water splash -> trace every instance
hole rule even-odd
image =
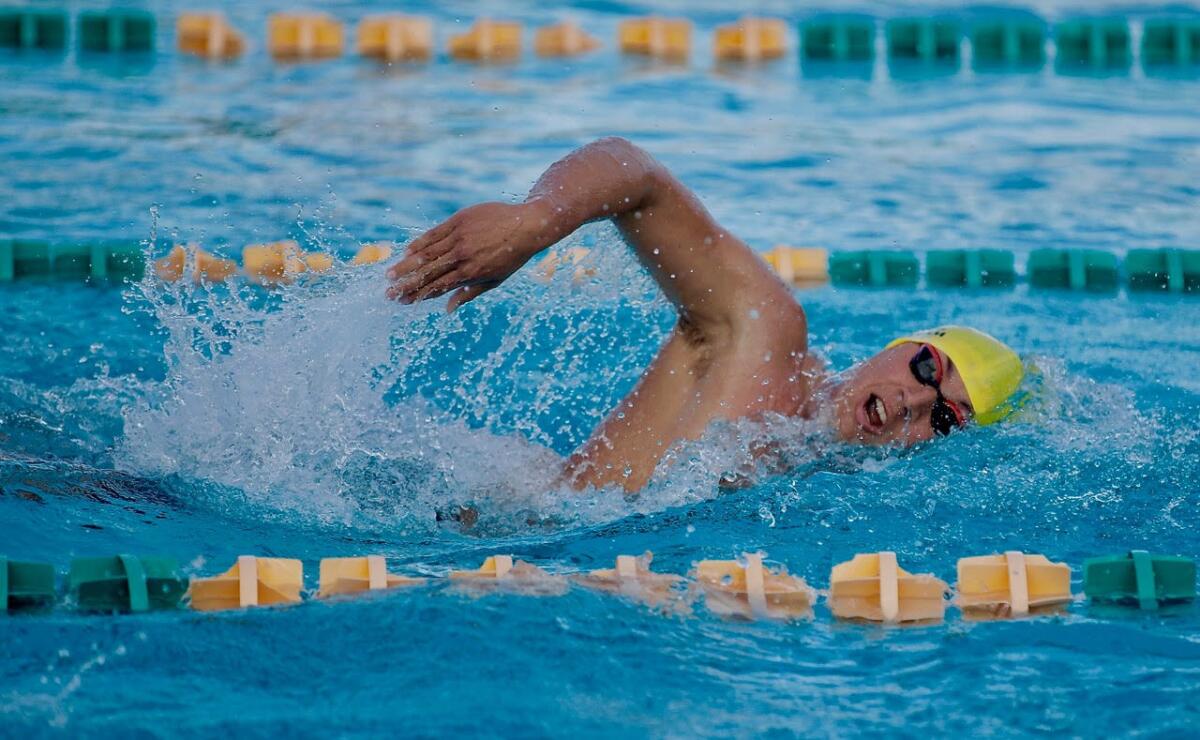
[[[636,378],[671,324],[671,311],[608,227],[596,227],[575,238],[595,244],[598,231],[603,243],[589,255],[586,273],[561,270],[544,285],[534,267],[454,315],[444,315],[442,301],[405,307],[382,299],[386,283],[382,266],[351,270],[289,286],[268,295],[248,286],[211,287],[143,282],[138,304],[151,313],[165,334],[166,379],[124,414],[125,432],[115,455],[119,466],[143,474],[209,481],[228,498],[235,489],[254,509],[347,524],[362,520],[422,527],[435,527],[438,512],[463,503],[478,508],[493,528],[528,522],[596,521],[712,498],[719,473],[753,464],[730,438],[763,434],[749,425],[717,425],[704,439],[671,450],[650,488],[631,500],[613,490],[579,495],[558,481],[562,455],[579,443]]]

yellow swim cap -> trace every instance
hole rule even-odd
[[[950,358],[962,379],[973,408],[975,421],[983,426],[1001,420],[1013,410],[1007,401],[1017,390],[1024,374],[1023,365],[1018,355],[1006,345],[988,334],[971,328],[956,326],[945,326],[921,331],[895,339],[885,347],[889,349],[903,343],[922,343],[931,345]]]

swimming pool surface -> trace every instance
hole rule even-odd
[[[536,281],[532,267],[450,318],[436,305],[400,306],[383,301],[383,265],[266,292],[244,286],[92,288],[55,282],[0,285],[0,553],[66,566],[71,557],[127,552],[176,556],[191,574],[215,574],[243,554],[303,558],[312,588],[320,557],[384,553],[395,571],[441,574],[508,551],[557,573],[610,566],[615,555],[653,550],[656,570],[685,573],[694,561],[760,550],[821,588],[830,567],[860,551],[896,550],[903,565],[953,581],[957,557],[1014,549],[1039,552],[1077,567],[1084,557],[1137,548],[1200,555],[1200,301],[1193,297],[1010,292],[817,290],[802,292],[816,350],[843,369],[907,329],[950,322],[976,325],[1011,343],[1040,371],[1019,419],[906,452],[838,448],[782,423],[797,469],[723,494],[714,479],[741,463],[733,442],[762,430],[733,425],[681,450],[634,501],[607,490],[574,495],[553,486],[554,460],[579,442],[632,384],[670,325],[672,312],[606,225],[589,226],[569,242],[592,247],[595,279]],[[1200,81],[1143,75],[975,74],[893,79],[881,60],[868,79],[806,73],[794,57],[757,68],[713,67],[707,45],[712,27],[735,17],[720,3],[578,3],[568,14],[605,41],[604,51],[565,64],[534,59],[491,68],[446,61],[388,70],[350,56],[325,63],[277,65],[262,50],[266,13],[289,5],[221,3],[255,48],[232,65],[198,63],[173,53],[173,18],[185,2],[147,3],[159,18],[159,54],[148,61],[9,55],[0,59],[0,236],[54,240],[124,238],[193,242],[234,257],[246,243],[291,238],[347,259],[363,240],[406,239],[475,200],[519,198],[548,163],[593,138],[616,133],[646,147],[691,186],[725,225],[761,250],[779,243],[846,249],[1006,248],[1023,258],[1034,247],[1200,247]],[[343,603],[206,615],[186,611],[106,618],[70,612],[0,619],[0,735],[276,735],[685,736],[947,734],[1194,737],[1200,726],[1200,616],[1191,604],[1150,615],[1074,604],[1063,616],[1017,622],[970,623],[951,609],[944,625],[894,629],[834,623],[823,604],[810,624],[724,622],[697,603],[693,617],[670,616],[576,587],[562,597],[464,596],[433,587]],[[689,67],[620,59],[610,43],[618,19],[651,10],[681,12],[697,22],[697,51]],[[568,15],[526,3],[412,3],[404,10],[434,15],[439,40],[477,15],[506,15],[534,24]],[[435,518],[458,503],[479,508],[479,527],[463,533]],[[321,6],[349,23],[377,8],[366,2],[326,2]],[[884,17],[952,5],[853,5]],[[1042,3],[1034,8],[1053,20],[1084,6]],[[765,2],[751,10],[801,18],[791,6]]]

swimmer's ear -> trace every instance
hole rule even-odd
[[[499,282],[489,282],[468,286],[460,289],[455,292],[448,301],[447,308],[448,313],[452,312],[462,305],[472,300],[487,291],[499,285]]]

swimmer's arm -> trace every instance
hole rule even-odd
[[[406,301],[427,299],[458,289],[450,304],[451,310],[503,281],[536,253],[564,238],[589,221],[611,218],[689,326],[709,340],[746,321],[779,310],[791,313],[798,310],[790,292],[743,242],[719,226],[695,196],[649,154],[622,138],[605,138],[583,147],[554,164],[542,175],[523,204],[485,203],[465,209],[411,243],[407,256],[388,273],[396,281],[388,295]]]

